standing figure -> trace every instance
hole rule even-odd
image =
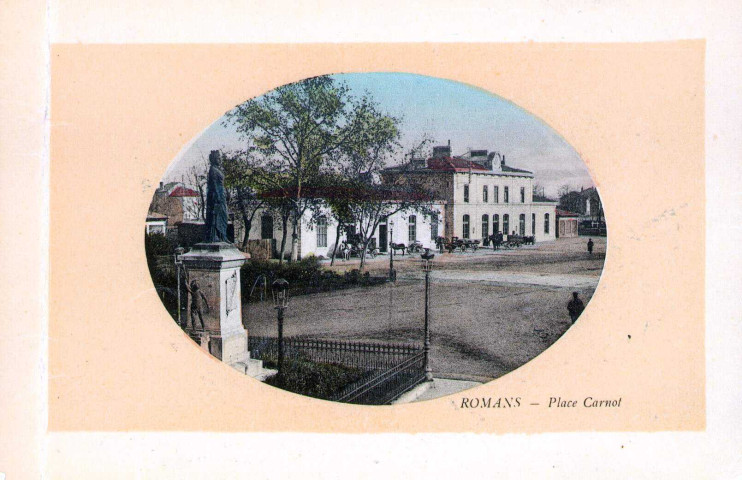
[[[204,323],[203,318],[204,306],[208,310],[209,308],[208,303],[196,280],[192,280],[189,287],[187,282],[184,284],[190,296],[190,316],[189,316],[186,328],[193,328],[199,330],[204,330]],[[196,326],[196,320],[197,316],[200,324],[200,328]]]
[[[577,319],[584,310],[584,304],[578,297],[578,292],[572,292],[573,297],[572,300],[568,303],[567,308],[571,319],[573,324],[575,323]]]
[[[204,241],[208,243],[219,242],[229,242],[227,235],[228,216],[226,194],[224,186],[224,173],[221,163],[221,156],[219,150],[211,150],[209,157],[210,167],[208,173],[207,190],[205,223],[206,229]]]
[[[590,255],[592,254],[593,250],[594,244],[591,238],[590,238],[587,244],[587,248]]]

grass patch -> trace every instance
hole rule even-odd
[[[262,275],[267,278],[269,286],[275,279],[284,278],[289,282],[291,295],[301,295],[331,291],[362,286],[372,286],[386,283],[387,277],[372,277],[369,272],[361,273],[358,269],[352,270],[341,275],[335,272],[321,268],[318,257],[310,255],[297,262],[288,262],[281,264],[271,260],[249,260],[241,269],[242,294],[243,302],[250,302],[250,291],[258,277]],[[253,295],[253,300],[257,297],[259,292],[257,290]],[[270,291],[267,296],[270,298]]]

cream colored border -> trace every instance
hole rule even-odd
[[[54,45],[52,49],[51,213],[51,271],[49,427],[52,431],[129,430],[355,432],[534,432],[602,430],[697,430],[705,428],[703,320],[704,171],[703,116],[704,43],[700,41],[641,44],[378,44],[162,46],[148,45]],[[352,406],[300,397],[247,379],[203,352],[168,317],[154,291],[143,256],[141,225],[155,185],[182,145],[235,104],[283,84],[324,72],[401,71],[457,80],[495,92],[546,121],[579,151],[600,190],[610,229],[609,246],[601,281],[581,321],[548,350],[512,373],[471,391],[418,404],[383,407]],[[549,397],[623,399],[618,409],[547,408]],[[522,398],[522,408],[484,411],[460,408],[463,396]],[[659,181],[673,188],[656,188]]]

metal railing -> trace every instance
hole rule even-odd
[[[284,357],[308,360],[319,363],[336,364],[359,369],[366,372],[361,379],[347,386],[338,394],[327,400],[359,404],[380,405],[389,403],[425,379],[424,353],[421,347],[416,345],[401,345],[302,338],[284,338]],[[274,337],[258,337],[250,336],[248,342],[251,357],[267,361],[278,359],[278,339]]]
[[[330,400],[347,403],[367,405],[382,405],[390,403],[425,379],[424,352],[420,351],[399,364],[387,369],[378,371],[368,377],[359,380],[349,385]]]

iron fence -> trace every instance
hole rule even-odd
[[[388,369],[378,371],[349,385],[331,400],[347,403],[367,405],[382,405],[390,403],[425,379],[424,353],[420,351],[402,362]]]
[[[284,354],[286,358],[302,358],[321,363],[333,363],[365,370],[376,370],[387,369],[399,364],[411,356],[421,351],[420,347],[415,345],[401,345],[316,339],[284,337]],[[263,360],[276,359],[278,350],[278,339],[274,337],[261,337],[249,336],[249,348],[252,357]]]
[[[289,337],[284,339],[284,358],[299,358],[319,363],[337,364],[366,371],[361,379],[348,385],[338,394],[327,400],[358,404],[380,405],[389,403],[425,379],[424,353],[421,346],[327,340]],[[276,361],[278,354],[278,339],[274,337],[260,337],[250,336],[248,342],[251,357],[267,361]]]

